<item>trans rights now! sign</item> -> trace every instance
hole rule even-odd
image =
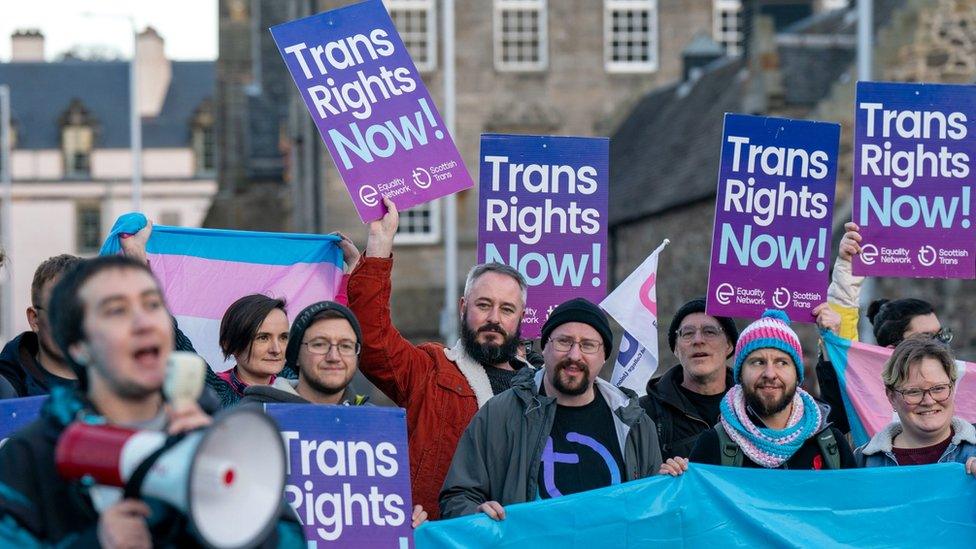
[[[283,58],[348,190],[362,221],[367,222],[380,218],[385,211],[381,198],[388,197],[402,210],[474,186],[460,155],[387,11],[380,0],[370,0],[273,27],[271,32]]]
[[[948,278],[976,278],[976,231],[973,227],[972,161],[976,152],[976,138],[973,134],[976,121],[976,86],[859,82],[856,93],[853,193],[853,220],[860,226],[862,251],[852,262],[855,275]]]
[[[518,270],[525,278],[529,287],[526,308],[522,323],[523,337],[535,338],[540,335],[542,325],[556,306],[574,297],[584,297],[597,304],[606,296],[607,266],[607,233],[609,140],[604,138],[499,135],[484,134],[481,141],[478,261],[504,263]]]
[[[832,123],[730,114],[725,114],[706,309],[710,315],[758,318],[766,308],[783,309],[793,321],[813,322],[811,310],[826,299],[833,208],[840,126]]]
[[[405,412],[399,408],[294,404],[265,404],[265,410],[279,425],[287,456],[287,481],[284,496],[303,524],[309,548],[321,546],[394,548],[403,549],[413,546],[412,511]]]

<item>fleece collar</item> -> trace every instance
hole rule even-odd
[[[900,422],[896,421],[886,426],[883,430],[874,435],[861,452],[865,455],[871,455],[879,453],[885,453],[887,454],[892,452],[892,442],[895,437],[902,432],[903,428]],[[958,417],[953,417],[951,420],[953,435],[951,442],[952,446],[958,446],[964,442],[971,444],[976,445],[976,429],[973,425]]]

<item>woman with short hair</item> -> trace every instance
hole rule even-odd
[[[882,376],[888,398],[899,419],[878,432],[867,444],[855,450],[855,459],[860,467],[911,465],[954,462],[964,463],[967,472],[976,475],[976,426],[954,415],[954,401],[957,372],[954,358],[948,346],[932,338],[920,334],[903,340],[895,349],[885,366]]]

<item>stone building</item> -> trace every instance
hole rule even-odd
[[[856,81],[855,53],[856,15],[855,9],[817,13],[785,27],[776,27],[771,19],[755,20],[747,54],[742,60],[719,59],[684,82],[645,94],[612,137],[611,247],[612,271],[619,282],[665,238],[672,240],[660,259],[658,284],[660,353],[662,369],[674,362],[665,336],[671,313],[687,299],[705,294],[722,128],[722,112],[741,112],[839,122],[842,128],[834,223],[834,251],[844,223],[850,219],[854,89]],[[961,0],[883,0],[875,2],[874,79],[879,80],[960,83],[976,80],[976,2]],[[976,354],[976,323],[968,313],[976,304],[972,282],[955,280],[877,279],[870,295],[877,297],[919,297],[933,302],[944,322],[957,333],[952,345],[963,358]],[[799,326],[810,364],[815,359],[816,335],[811,326]],[[862,316],[861,327],[871,328]]]
[[[130,148],[129,63],[122,61],[45,61],[44,38],[38,31],[14,33],[11,60],[0,64],[0,84],[8,85],[11,92],[12,132],[11,172],[12,176],[11,248],[6,250],[13,288],[13,326],[3,326],[7,338],[28,327],[23,311],[29,306],[29,289],[36,266],[48,257],[63,253],[95,255],[118,215],[131,211],[132,152]],[[136,56],[138,101],[142,125],[142,209],[159,224],[199,226],[205,216],[217,187],[215,179],[216,151],[213,128],[214,62],[173,62],[166,57],[163,38],[151,27],[138,35]]]
[[[609,135],[642,95],[653,89],[682,79],[682,51],[699,33],[713,37],[734,54],[741,46],[743,38],[739,0],[456,0],[456,43],[457,121],[454,137],[471,174],[477,182],[480,133],[488,132],[571,135]],[[218,142],[221,153],[220,192],[207,224],[320,232],[342,230],[364,245],[366,232],[329,157],[325,151],[266,28],[294,18],[351,3],[343,0],[270,0],[266,1],[220,0],[220,58],[218,62]],[[444,259],[441,204],[434,203],[402,214],[393,295],[395,323],[407,336],[416,339],[437,338],[443,298]],[[384,0],[437,105],[443,104],[442,4],[436,0]],[[460,276],[476,260],[477,190],[458,194]]]

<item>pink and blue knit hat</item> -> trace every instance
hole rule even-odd
[[[766,309],[761,318],[748,325],[740,334],[736,347],[733,368],[733,378],[736,382],[740,382],[741,366],[750,353],[758,349],[771,348],[783,351],[792,357],[797,369],[798,383],[803,381],[804,366],[802,360],[802,349],[797,335],[789,326],[790,322],[789,317],[782,310]]]

